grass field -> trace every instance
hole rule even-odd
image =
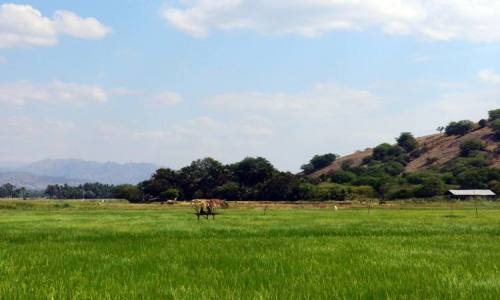
[[[0,201],[0,299],[288,299],[327,299],[350,298],[377,299],[500,299],[500,204],[481,202],[478,218],[471,203],[456,204],[452,212],[447,204],[412,204],[404,203],[387,208],[373,208],[368,215],[367,209],[351,208],[337,210],[304,206],[297,209],[273,206],[264,213],[261,207],[239,207],[226,210],[214,220],[197,221],[190,208],[154,205],[131,205],[123,203],[27,201]]]

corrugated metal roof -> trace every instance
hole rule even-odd
[[[449,190],[449,193],[456,196],[496,196],[496,195],[493,191],[489,190]]]

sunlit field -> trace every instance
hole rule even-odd
[[[500,299],[500,205],[494,202],[479,202],[477,214],[473,203],[417,203],[409,202],[381,207],[373,205],[369,212],[365,204],[333,210],[331,205],[236,205],[223,211],[213,220],[197,220],[188,206],[134,205],[121,202],[39,201],[0,201],[0,299],[138,299],[335,299],[341,298],[402,299]]]

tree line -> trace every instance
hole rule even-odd
[[[98,183],[88,183],[74,187],[66,185],[49,185],[43,193],[45,197],[57,199],[90,199],[115,198],[126,199],[131,202],[165,201],[170,199],[187,200],[202,198],[219,198],[229,200],[267,200],[271,201],[286,200],[343,200],[361,198],[379,198],[390,199],[423,198],[443,195],[448,188],[488,188],[500,195],[500,169],[491,167],[493,159],[483,140],[467,140],[460,145],[460,156],[443,165],[435,165],[437,158],[429,157],[426,162],[427,168],[423,171],[407,173],[404,169],[408,163],[424,154],[428,150],[421,146],[411,133],[405,132],[395,139],[395,144],[383,143],[374,148],[372,155],[365,157],[360,165],[354,165],[349,161],[344,161],[339,169],[329,174],[318,177],[309,175],[335,162],[339,155],[330,153],[315,156],[307,163],[302,166],[303,172],[297,174],[279,171],[264,157],[248,157],[236,163],[224,164],[212,158],[200,159],[181,169],[160,168],[150,178],[136,185],[127,184],[114,186]],[[438,130],[450,136],[461,136],[480,128],[491,127],[494,137],[500,141],[500,109],[489,111],[489,118],[476,123],[468,120],[452,122]],[[0,187],[0,197],[19,197],[23,194],[29,196],[26,190],[8,184]],[[500,155],[500,147],[496,147],[494,155]]]

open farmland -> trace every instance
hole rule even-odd
[[[7,299],[97,299],[138,299],[302,299],[307,298],[324,299],[345,298],[500,299],[500,205],[494,202],[480,202],[477,218],[472,203],[456,203],[452,212],[448,203],[425,203],[401,202],[385,208],[374,207],[370,212],[360,204],[334,211],[330,207],[322,208],[312,205],[273,205],[264,210],[266,205],[239,206],[224,211],[213,220],[197,220],[187,206],[134,205],[117,202],[41,201],[0,201],[0,299]]]

